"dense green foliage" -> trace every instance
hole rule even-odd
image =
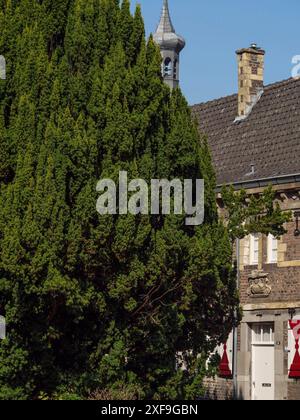
[[[229,233],[218,221],[215,200],[215,180],[205,139],[199,138],[187,104],[179,90],[172,93],[162,82],[160,53],[151,38],[146,43],[140,7],[132,17],[129,1],[107,0],[0,0],[0,51],[7,59],[7,81],[0,81],[0,313],[6,317],[8,338],[0,343],[0,399],[59,398],[84,398],[96,392],[104,394],[122,390],[139,398],[195,398],[200,395],[206,354],[225,338],[232,327],[234,310],[237,304]],[[96,211],[96,184],[99,179],[108,177],[117,180],[119,170],[127,170],[132,178],[204,178],[206,183],[206,219],[202,227],[187,228],[181,216],[156,217],[140,216],[100,216]],[[176,369],[178,352],[188,370]]]
[[[271,234],[279,239],[285,233],[284,224],[290,221],[292,216],[292,212],[285,212],[281,211],[278,201],[276,203],[276,195],[271,186],[270,186],[261,193],[249,195],[246,190],[235,191],[233,187],[223,187],[222,192],[222,201],[226,210],[224,214],[226,221],[228,232],[232,242],[239,238],[241,239],[250,234],[259,232],[266,235]]]

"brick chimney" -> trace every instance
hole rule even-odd
[[[238,119],[244,119],[249,115],[253,107],[260,98],[263,92],[264,82],[264,61],[265,51],[260,48],[255,44],[251,44],[250,48],[241,49],[236,52],[238,59],[238,75],[239,73],[238,81],[239,85],[238,96]]]

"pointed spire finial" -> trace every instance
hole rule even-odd
[[[185,46],[185,42],[184,38],[177,34],[176,34],[170,15],[168,0],[163,0],[163,6],[160,21],[156,31],[153,36],[154,41],[160,48],[163,60],[162,69],[162,74],[165,81],[171,89],[178,87],[179,81],[179,67],[180,53]]]
[[[170,15],[168,3],[168,0],[164,0],[163,5],[163,7],[160,21],[156,31],[158,33],[175,33],[175,31]]]

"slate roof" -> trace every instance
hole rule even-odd
[[[233,183],[248,182],[291,175],[300,174],[300,79],[290,79],[285,81],[266,86],[262,97],[254,107],[250,115],[244,121],[234,122],[237,116],[238,96],[234,95],[193,106],[192,111],[199,123],[200,132],[207,134],[217,175],[217,185]]]

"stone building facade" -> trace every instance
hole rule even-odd
[[[240,297],[243,308],[243,318],[240,329],[240,341],[238,351],[238,393],[241,398],[248,399],[274,399],[279,400],[300,399],[300,365],[298,371],[290,373],[295,354],[295,345],[290,326],[290,321],[300,319],[300,239],[295,233],[295,220],[285,226],[287,233],[278,241],[272,240],[277,253],[274,259],[270,258],[270,239],[263,235],[258,235],[259,251],[258,264],[251,262],[251,240],[247,238],[240,242]],[[260,346],[253,343],[255,328],[259,325],[270,325],[274,332],[274,336],[270,344],[270,351],[258,353],[259,357],[272,357],[272,364],[270,368],[271,378],[268,372],[264,372],[264,359],[257,367],[254,354]],[[300,206],[299,191],[300,183],[298,187],[294,185],[274,186],[277,191],[277,198],[283,209],[297,211]],[[271,382],[272,388],[272,393],[256,392],[257,383],[255,370],[259,368],[263,370],[259,375],[262,381],[262,388]]]
[[[239,94],[194,106],[193,112],[199,122],[200,131],[207,134],[217,175],[219,189],[224,185],[233,185],[236,190],[245,189],[249,195],[259,195],[270,184],[276,193],[276,199],[283,211],[291,211],[294,219],[285,226],[287,233],[278,240],[270,235],[254,234],[240,241],[239,246],[239,290],[241,303],[243,310],[243,319],[238,330],[236,371],[232,370],[232,376],[207,381],[208,397],[218,399],[231,398],[235,394],[237,398],[248,400],[300,400],[300,357],[299,350],[300,328],[300,152],[300,79],[291,79],[262,88],[248,96],[245,92],[245,86],[251,87],[251,80],[245,81],[245,73],[241,68],[241,55],[246,54],[249,59],[258,64],[250,71],[263,73],[263,60],[264,52],[252,44],[251,48],[238,51]],[[233,352],[228,354],[228,358],[234,358]],[[221,195],[217,197],[221,205]],[[236,382],[232,379],[236,374]],[[240,83],[243,77],[244,83]]]

